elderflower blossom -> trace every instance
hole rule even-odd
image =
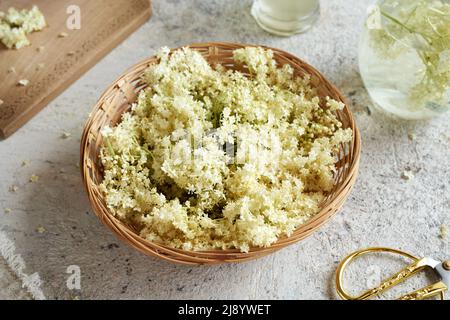
[[[144,238],[172,247],[193,250],[237,248],[246,253],[251,247],[268,247],[282,236],[290,236],[295,229],[317,213],[327,193],[333,188],[336,158],[335,154],[340,144],[350,142],[352,135],[351,129],[344,129],[334,113],[345,105],[329,98],[321,99],[310,85],[308,77],[296,77],[290,65],[278,67],[270,50],[251,47],[234,51],[234,61],[248,68],[248,77],[241,72],[226,70],[222,65],[212,66],[196,51],[185,48],[171,53],[166,47],[159,52],[160,63],[148,67],[142,79],[148,86],[140,92],[138,100],[115,127],[102,128],[103,144],[100,157],[104,168],[103,182],[100,186],[108,207],[115,216],[136,228]]]
[[[18,49],[30,45],[30,42],[27,37],[28,34],[36,31],[40,31],[46,27],[46,21],[43,15],[36,5],[29,10],[23,9],[22,11],[11,7],[6,13],[0,11],[0,40],[7,48],[11,49],[13,48]]]

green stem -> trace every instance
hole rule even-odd
[[[105,138],[105,142],[109,152],[111,156],[115,156],[115,152],[113,148],[109,139],[107,138]]]
[[[404,24],[406,25],[409,21],[411,18],[415,13],[417,11],[418,5],[417,5],[408,16],[408,17],[405,22]]]
[[[382,10],[380,10],[381,14],[381,15],[395,23],[409,32],[413,34],[418,34],[430,45],[432,44],[430,40],[425,36],[421,33],[415,30],[410,28],[406,25],[396,18],[388,14]]]
[[[434,33],[440,38],[444,37],[439,33],[439,32],[437,28],[431,21],[429,17],[428,16],[427,21],[431,27]]]
[[[151,151],[147,149],[144,148],[143,150],[147,153],[148,157],[149,155],[151,159],[154,160],[154,157]]]
[[[394,17],[381,10],[380,13],[381,11],[382,16],[383,16],[388,19],[397,24],[411,33],[415,33],[415,31],[404,24],[401,21]]]

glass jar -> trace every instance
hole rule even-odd
[[[288,36],[306,31],[314,25],[320,15],[320,7],[319,0],[254,0],[253,6],[251,11],[253,16],[261,28],[273,34],[284,36]]]
[[[359,58],[360,72],[365,85],[376,106],[392,114],[405,119],[425,119],[441,114],[450,108],[450,4],[444,0],[378,0],[375,6],[369,8],[369,14],[360,39]]]

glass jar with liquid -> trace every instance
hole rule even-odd
[[[450,109],[450,0],[378,0],[368,11],[368,18],[364,26],[361,36],[359,52],[359,62],[361,75],[365,85],[376,107],[400,118],[413,120],[430,118],[442,114]]]
[[[269,32],[277,35],[288,36],[306,31],[314,25],[320,15],[320,5],[319,0],[255,0],[252,9],[252,14],[260,27]]]

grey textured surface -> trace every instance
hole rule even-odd
[[[440,224],[450,225],[450,136],[448,132],[449,114],[427,122],[405,122],[392,119],[373,111],[358,72],[357,61],[358,36],[369,0],[350,1],[340,0],[322,1],[322,16],[318,24],[308,33],[288,38],[271,36],[258,28],[249,13],[251,1],[234,0],[196,1],[154,0],[154,14],[151,20],[104,59],[18,132],[0,144],[0,231],[15,243],[16,253],[22,256],[30,273],[37,272],[43,281],[42,289],[47,298],[68,299],[78,297],[83,299],[106,298],[142,298],[307,299],[335,299],[334,272],[339,261],[348,253],[362,247],[379,245],[396,247],[418,255],[428,255],[439,259],[450,258],[450,240],[438,238]],[[286,50],[302,58],[318,68],[348,97],[362,135],[363,144],[360,173],[355,189],[339,214],[317,232],[303,241],[262,259],[242,264],[193,267],[174,265],[144,256],[122,243],[100,223],[92,212],[83,189],[77,164],[79,155],[79,139],[85,119],[102,92],[116,77],[133,64],[153,54],[161,46],[173,47],[200,41],[229,41],[268,45]],[[386,272],[401,264],[394,259],[379,258],[365,265],[360,263],[348,273],[349,281],[366,285],[365,278],[373,278],[377,271]],[[66,286],[68,265],[80,265],[82,275],[81,290],[70,291]],[[5,276],[5,266],[0,261],[0,297],[24,297],[23,293],[9,293],[3,288],[15,286],[13,276]],[[408,168],[416,172],[412,180],[401,179],[401,173]],[[27,182],[33,173],[41,177],[37,183]],[[73,135],[68,140],[60,137],[64,130]],[[13,184],[20,188],[15,194],[7,190]],[[409,132],[414,132],[417,137],[413,142],[408,139]],[[32,160],[28,166],[21,167],[22,160]],[[420,285],[419,280],[410,282],[411,288]],[[3,208],[12,208],[12,213],[3,214]],[[41,225],[46,229],[42,234],[36,231]]]
[[[22,286],[21,282],[14,273],[5,262],[1,257],[0,260],[0,300],[11,299],[30,299],[30,296],[26,290]]]

